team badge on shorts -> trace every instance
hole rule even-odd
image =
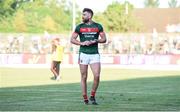
[[[82,61],[84,60],[80,60],[80,63],[84,62]]]

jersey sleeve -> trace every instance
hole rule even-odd
[[[99,26],[99,32],[103,32],[104,30],[101,24],[97,25]]]
[[[80,29],[79,25],[77,26],[76,27],[74,33],[80,34],[78,33],[80,33]]]

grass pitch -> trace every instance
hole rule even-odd
[[[180,71],[164,71],[138,70],[111,68],[103,68],[101,75],[101,81],[96,97],[99,104],[98,106],[90,105],[84,105],[82,101],[81,89],[80,84],[80,76],[78,68],[62,68],[61,72],[62,78],[59,82],[52,79],[51,80],[52,74],[49,69],[34,69],[30,68],[26,69],[18,68],[0,68],[0,111],[180,111]],[[88,90],[90,95],[93,76],[89,70],[88,83]]]

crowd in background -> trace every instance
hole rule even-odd
[[[143,34],[141,33],[139,34],[107,34],[108,41],[106,43],[99,46],[100,50],[101,53],[112,54],[180,54],[180,34],[178,33],[165,33],[157,34],[147,33]],[[61,43],[64,47],[65,49],[65,53],[78,53],[78,46],[72,45],[69,40],[69,35],[58,35],[60,34],[52,35],[48,35],[26,34],[0,34],[0,54],[17,54],[28,53],[43,54],[47,54],[51,53],[51,44],[52,38],[59,37],[61,41]]]

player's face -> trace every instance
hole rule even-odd
[[[83,12],[82,17],[82,21],[85,23],[89,22],[90,18],[90,14],[87,12]]]

